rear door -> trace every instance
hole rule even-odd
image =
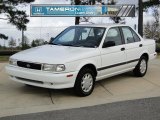
[[[139,56],[143,49],[142,45],[143,47],[143,45],[141,41],[141,40],[137,34],[132,28],[125,26],[126,27],[121,27],[121,28],[123,35],[126,45],[125,47],[126,49],[125,53],[126,52],[127,67],[135,67],[135,66],[137,63],[140,57],[141,56]]]

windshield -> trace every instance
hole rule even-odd
[[[103,35],[105,31],[105,28],[95,27],[91,27],[77,26],[74,26],[70,27],[66,29],[55,38],[54,41],[51,41],[52,44],[57,45],[69,46],[80,47],[98,47],[102,39]]]

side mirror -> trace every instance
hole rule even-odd
[[[108,41],[103,44],[103,48],[105,48],[115,46],[115,42],[113,41]]]

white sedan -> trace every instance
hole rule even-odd
[[[130,71],[134,72],[135,76],[142,77],[146,74],[148,65],[148,61],[156,57],[155,46],[155,40],[145,40],[136,32],[128,26],[124,25],[115,25],[81,25],[73,26],[69,27],[59,34],[58,36],[51,40],[49,44],[25,50],[14,55],[10,57],[9,63],[6,67],[6,70],[12,80],[33,86],[37,86],[47,88],[59,89],[66,88],[74,88],[75,93],[80,96],[86,96],[91,94],[94,88],[95,81],[99,80],[126,72]]]

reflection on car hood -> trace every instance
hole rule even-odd
[[[11,58],[23,61],[34,62],[44,63],[53,64],[65,64],[63,63],[74,61],[79,59],[83,59],[89,57],[95,56],[97,52],[96,48],[92,48],[78,47],[60,46],[54,45],[45,45],[41,46],[33,48],[26,50],[23,51],[13,55]]]

